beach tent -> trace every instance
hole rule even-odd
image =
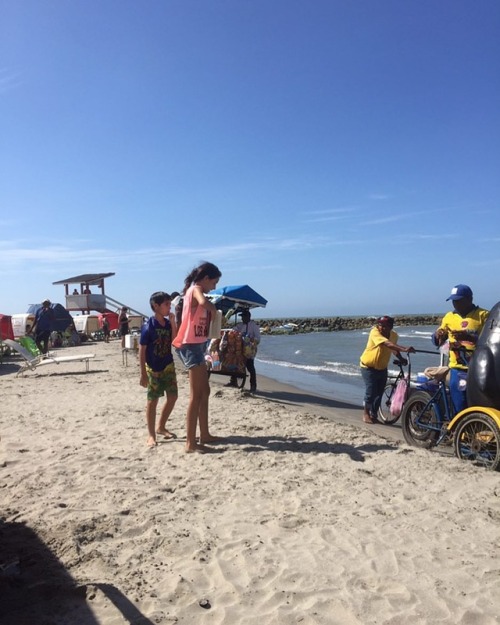
[[[57,303],[52,303],[51,307],[54,313],[55,320],[52,329],[58,332],[64,332],[73,322],[73,318],[70,314],[61,304]],[[28,309],[27,313],[35,315],[38,310],[42,308],[42,304],[31,304]]]
[[[13,329],[12,324],[12,320],[11,316],[0,314],[0,340],[9,339],[14,339]]]
[[[225,314],[230,311],[247,308],[265,307],[268,301],[247,285],[237,285],[235,286],[227,286],[217,289],[211,291],[207,294],[207,298],[220,310]]]

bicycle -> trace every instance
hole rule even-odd
[[[411,375],[411,361],[409,352],[404,359],[395,359],[392,363],[400,369],[397,375],[387,382],[382,395],[382,399],[379,407],[377,415],[380,422],[386,425],[391,425],[396,423],[401,416],[402,410],[397,414],[391,413],[391,406],[397,387],[402,380],[406,380],[407,383],[403,400],[403,406],[410,395],[417,391],[410,385]],[[426,350],[415,350],[415,353],[428,353],[436,356],[436,353]],[[409,367],[405,375],[404,366]],[[406,359],[406,366],[404,363]]]
[[[406,376],[404,369],[405,365],[403,360],[397,359],[393,360],[393,365],[397,366],[399,370],[398,374],[392,380],[387,382],[382,395],[382,399],[379,407],[377,415],[380,422],[387,425],[391,425],[397,422],[401,415],[401,413],[393,415],[391,411],[391,406],[395,391],[400,381],[405,380],[410,380],[411,368],[409,353],[407,359],[408,373]],[[408,383],[405,393],[404,401],[406,401],[410,391],[410,387]]]
[[[447,426],[454,415],[450,395],[445,380],[449,367],[439,367],[437,368],[427,368],[424,372],[426,376],[437,382],[437,388],[433,393],[423,390],[417,390],[403,407],[402,414],[402,430],[406,442],[411,445],[428,449],[444,441],[448,432]]]
[[[441,445],[452,445],[456,456],[460,459],[471,460],[479,465],[492,470],[498,470],[500,466],[500,412],[492,408],[473,406],[455,414],[446,380],[448,367],[427,368],[423,373],[437,382],[437,389],[432,393],[421,391],[415,391],[403,406],[402,415],[402,429],[405,440],[409,445],[427,449]]]

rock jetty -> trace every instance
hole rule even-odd
[[[363,329],[372,327],[377,317],[371,316],[363,317],[330,317],[308,318],[270,319],[261,319],[257,320],[262,333],[283,334],[297,333],[326,332]],[[442,318],[442,314],[431,314],[427,315],[398,315],[394,317],[395,321],[395,326],[438,326]]]

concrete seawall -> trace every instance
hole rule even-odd
[[[326,332],[363,329],[372,327],[377,317],[371,316],[365,317],[330,317],[306,318],[260,319],[256,320],[260,327],[263,333],[292,333]],[[399,315],[394,317],[395,321],[395,326],[424,326],[429,325],[438,327],[443,314],[436,315],[432,315]],[[288,324],[293,324],[293,330],[289,330],[282,328]]]

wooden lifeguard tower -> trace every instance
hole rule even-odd
[[[115,275],[115,273],[99,273],[95,274],[83,274],[51,283],[54,285],[64,285],[65,291],[66,310],[71,311],[84,313],[92,311],[96,311],[102,313],[113,312],[125,305],[128,310],[143,317],[143,313],[135,310],[129,306],[114,299],[105,293],[105,279]],[[70,293],[70,285],[78,285],[78,288],[74,288]],[[91,292],[96,289],[101,292]]]

